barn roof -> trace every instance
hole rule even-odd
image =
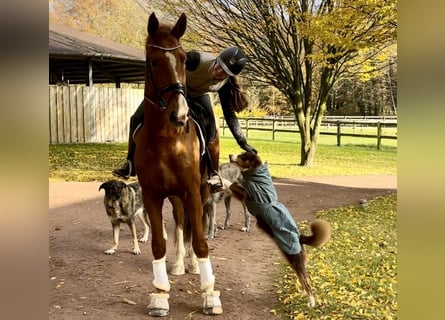
[[[95,36],[59,25],[50,24],[49,29],[49,83],[54,84],[62,82],[72,84],[89,84],[90,80],[94,83],[115,83],[118,85],[121,83],[144,82],[145,68],[145,55],[144,51],[127,46]],[[90,78],[90,71],[92,74]]]

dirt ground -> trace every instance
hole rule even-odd
[[[99,182],[80,183],[74,182],[49,182],[49,319],[147,319],[149,295],[153,291],[150,241],[140,245],[142,254],[137,256],[132,254],[130,231],[126,225],[121,226],[119,250],[113,255],[106,255],[102,252],[112,246],[112,229],[103,206],[103,191],[98,192]],[[220,290],[224,313],[217,318],[238,320],[279,319],[269,312],[278,304],[273,283],[280,269],[279,263],[285,263],[275,244],[258,229],[253,218],[251,229],[247,234],[240,231],[243,221],[242,206],[234,200],[232,206],[232,228],[219,231],[215,239],[208,241],[210,256],[216,280],[215,290]],[[357,177],[337,177],[307,178],[303,180],[275,179],[279,200],[286,205],[297,221],[312,220],[316,211],[351,204],[358,204],[359,198],[371,199],[381,195],[397,192],[397,176],[361,176]],[[170,314],[164,319],[209,319],[202,312],[202,303],[199,276],[188,274],[181,276],[168,276],[171,282],[170,301]],[[174,258],[173,223],[170,206],[167,200],[164,210],[168,234],[167,268],[171,267]],[[217,205],[217,223],[222,226],[225,216],[224,203]],[[143,227],[138,224],[138,232]],[[302,293],[301,298],[307,299]]]

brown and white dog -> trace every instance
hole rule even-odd
[[[307,256],[304,245],[307,245],[318,248],[325,244],[330,239],[331,231],[330,224],[326,221],[319,219],[314,220],[310,225],[312,234],[308,236],[306,235],[301,235],[294,220],[285,206],[278,201],[277,193],[272,181],[267,165],[263,163],[257,154],[250,152],[245,152],[238,155],[230,155],[228,160],[240,168],[243,178],[242,182],[232,184],[230,188],[232,190],[233,196],[245,202],[250,213],[256,217],[258,226],[271,237],[274,238],[281,251],[296,273],[299,280],[308,297],[308,305],[311,307],[315,306],[315,301],[311,284],[306,268]]]
[[[113,254],[117,249],[119,241],[120,222],[128,224],[132,235],[133,243],[133,253],[137,255],[141,253],[138,242],[147,242],[149,234],[149,224],[147,214],[143,206],[142,199],[141,188],[138,183],[127,184],[121,181],[115,180],[110,180],[100,185],[99,190],[105,189],[104,204],[105,208],[112,225],[113,231],[113,244],[111,248],[103,252],[106,254]],[[137,216],[144,225],[144,232],[142,237],[138,241],[135,222]]]

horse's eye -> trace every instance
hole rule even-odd
[[[157,67],[158,66],[158,62],[155,60],[151,60],[151,66],[153,67]]]

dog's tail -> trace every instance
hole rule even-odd
[[[326,221],[321,219],[317,219],[310,223],[310,227],[312,234],[308,236],[306,235],[300,235],[300,242],[303,244],[318,248],[322,246],[327,242],[328,242],[331,236],[331,228],[330,224]]]

